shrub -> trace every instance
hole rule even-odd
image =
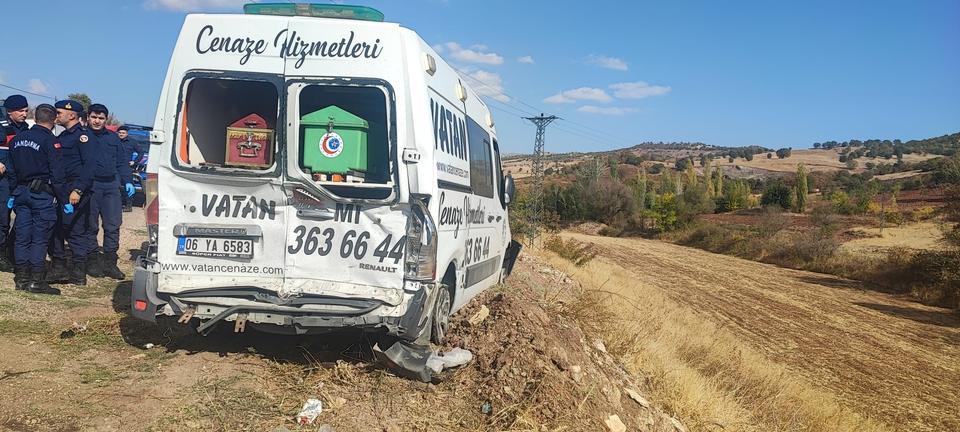
[[[634,195],[630,188],[618,180],[606,178],[601,178],[584,188],[580,197],[580,201],[589,217],[598,221],[609,224],[619,217],[631,215],[635,208]]]
[[[570,261],[575,265],[580,267],[588,263],[596,257],[597,253],[593,245],[580,242],[574,239],[569,239],[565,241],[558,235],[554,234],[549,236],[544,243],[545,248]]]
[[[911,263],[915,275],[913,293],[923,301],[943,306],[956,308],[960,307],[960,261],[960,251],[933,251],[927,250],[916,253]]]
[[[918,222],[930,219],[935,215],[935,209],[929,206],[925,206],[914,210],[910,214],[910,219],[915,222]]]
[[[768,185],[764,191],[761,198],[761,205],[766,206],[778,206],[783,209],[791,209],[793,202],[793,194],[791,188],[780,182],[779,182]]]
[[[775,207],[768,207],[764,209],[757,228],[758,233],[762,238],[769,239],[790,225],[790,218],[780,210]]]

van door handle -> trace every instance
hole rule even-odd
[[[316,209],[298,209],[296,214],[300,217],[325,221],[334,219],[334,212],[330,210],[322,209],[324,210]]]

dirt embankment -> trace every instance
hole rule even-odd
[[[950,310],[925,306],[896,296],[870,291],[860,283],[827,275],[787,269],[652,240],[601,237],[569,233],[564,236],[595,245],[599,257],[580,270],[565,268],[576,281],[611,293],[611,304],[632,324],[642,327],[636,334],[635,362],[627,362],[634,373],[653,377],[652,394],[682,416],[694,430],[764,430],[937,431],[960,430],[960,392],[960,317]]]
[[[26,431],[59,430],[127,431],[132,430],[292,430],[383,431],[606,430],[610,416],[615,415],[632,431],[675,431],[679,423],[660,411],[647,395],[644,382],[635,379],[574,321],[562,313],[564,302],[579,288],[571,279],[531,258],[524,258],[509,281],[477,298],[453,320],[452,339],[447,348],[460,345],[474,352],[474,361],[462,368],[445,372],[440,383],[427,384],[401,379],[372,363],[374,338],[350,333],[330,336],[284,337],[251,332],[240,334],[218,331],[205,338],[167,318],[155,327],[127,317],[130,283],[94,279],[88,287],[63,286],[63,297],[38,296],[13,291],[10,274],[0,274],[0,430]],[[325,409],[313,426],[297,426],[293,418],[307,398],[321,398]],[[134,250],[143,238],[142,214],[127,215],[123,236],[127,248]],[[484,306],[490,315],[477,326],[465,323]]]

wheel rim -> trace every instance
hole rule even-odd
[[[433,328],[433,338],[435,343],[442,343],[449,325],[450,298],[448,289],[444,286],[443,286],[438,298],[433,319],[434,323]]]

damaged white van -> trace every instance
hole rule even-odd
[[[168,68],[151,137],[151,153],[146,184],[149,242],[135,269],[131,306],[134,317],[154,322],[158,315],[178,316],[204,333],[227,320],[238,333],[248,326],[263,331],[302,334],[354,327],[420,342],[443,339],[450,314],[509,274],[521,246],[512,240],[506,209],[515,191],[512,178],[503,176],[494,122],[484,101],[413,31],[383,20],[383,14],[373,9],[349,5],[247,4],[244,14],[193,14],[186,17]]]

